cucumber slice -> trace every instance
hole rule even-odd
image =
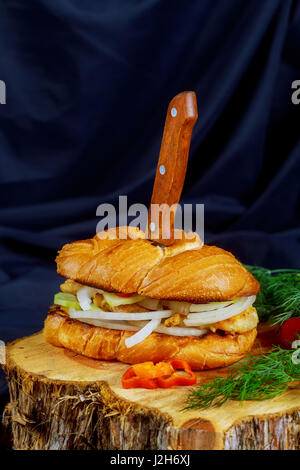
[[[60,293],[55,294],[54,299],[54,304],[59,305],[70,308],[73,308],[77,310],[81,310],[80,304],[79,303],[75,295],[68,293],[58,292]]]
[[[95,305],[93,302],[91,305],[91,309],[90,307],[89,311],[99,311],[103,312],[103,310]]]

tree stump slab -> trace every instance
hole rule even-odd
[[[5,435],[10,437],[14,449],[66,450],[71,449],[85,450],[102,449],[152,449],[159,450],[168,449],[181,450],[204,449],[300,449],[300,388],[292,388],[276,398],[264,401],[228,402],[218,409],[182,411],[188,391],[186,387],[150,390],[142,389],[122,389],[121,376],[129,366],[123,363],[93,360],[64,349],[55,347],[45,342],[42,332],[7,344],[5,369],[10,393],[10,401],[4,410],[3,427]],[[196,373],[200,384],[217,375],[224,376],[226,368]],[[268,348],[267,344],[258,341],[254,348]]]

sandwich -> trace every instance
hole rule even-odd
[[[100,232],[91,239],[78,241],[64,245],[56,258],[58,274],[65,278],[45,320],[44,331],[45,340],[55,346],[65,348],[90,358],[108,361],[117,360],[125,363],[134,364],[149,361],[156,363],[173,359],[185,359],[194,371],[226,366],[238,361],[251,349],[257,334],[258,316],[253,304],[260,289],[259,283],[245,267],[229,252],[215,246],[205,245],[196,233],[177,232],[174,244],[166,247],[147,239],[144,232],[134,227],[120,227]]]

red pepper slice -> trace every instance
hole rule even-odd
[[[175,359],[167,362],[160,362],[154,365],[153,362],[145,362],[131,366],[122,376],[122,385],[124,389],[137,388],[141,388],[154,389],[160,387],[165,388],[169,388],[175,385],[192,385],[197,382],[197,378],[187,361],[178,359]],[[184,376],[173,372],[180,369],[185,371],[189,376]]]
[[[156,378],[158,377],[171,375],[174,371],[173,367],[172,366],[169,362],[162,362],[156,363],[154,366],[154,363],[149,361],[150,362],[146,362],[132,365],[132,368],[136,375],[137,376],[141,378]]]
[[[140,388],[153,389],[158,388],[158,384],[156,382],[153,378],[150,378],[138,377],[135,372],[132,366],[123,374],[122,379],[122,385],[124,389],[136,388]]]
[[[281,342],[284,346],[291,347],[292,342],[296,339],[296,335],[300,333],[300,317],[292,317],[284,322],[281,328],[280,333],[280,338]]]
[[[197,378],[195,374],[191,369],[190,365],[184,360],[177,359],[169,361],[174,370],[184,370],[189,376],[184,376],[174,373],[170,376],[158,377],[157,380],[158,385],[163,388],[169,388],[175,385],[193,385],[197,383]]]

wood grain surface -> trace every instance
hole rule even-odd
[[[121,385],[121,376],[127,368],[126,364],[93,360],[45,343],[42,332],[30,337],[18,340],[8,345],[6,370],[10,391],[10,401],[4,414],[4,425],[11,433],[14,448],[43,449],[186,449],[300,449],[300,388],[292,388],[276,398],[260,402],[255,401],[239,402],[230,401],[216,409],[182,411],[188,391],[185,387],[152,390],[138,389],[124,390]],[[268,349],[273,340],[269,333],[263,333],[254,346],[253,353]],[[198,383],[202,383],[217,375],[225,376],[226,369],[197,372]]]

